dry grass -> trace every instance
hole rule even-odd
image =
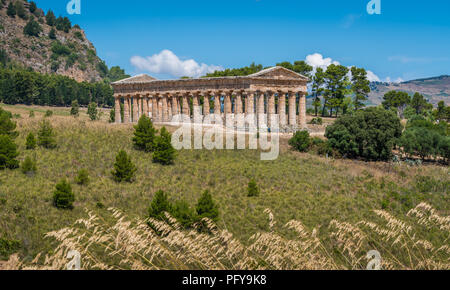
[[[52,254],[43,256],[39,255],[30,263],[22,263],[17,255],[13,255],[5,266],[6,269],[67,269],[67,253],[74,249],[81,253],[82,261],[82,269],[122,269],[145,270],[165,269],[192,270],[201,269],[218,270],[255,269],[259,270],[304,269],[310,270],[323,269],[366,269],[368,262],[367,253],[371,250],[378,250],[382,256],[381,265],[383,269],[400,269],[404,270],[421,269],[431,270],[438,269],[450,269],[450,248],[448,244],[450,229],[450,216],[440,216],[429,204],[421,203],[400,220],[385,211],[375,210],[374,214],[380,218],[378,222],[363,220],[355,224],[333,220],[330,224],[331,232],[326,242],[318,237],[318,228],[308,230],[302,222],[293,219],[283,226],[294,233],[295,238],[288,238],[274,231],[275,220],[271,211],[267,210],[270,231],[257,233],[250,238],[248,245],[244,245],[228,231],[219,229],[211,222],[206,220],[210,233],[202,233],[195,230],[184,231],[174,219],[167,215],[168,222],[136,219],[131,221],[119,210],[113,208],[107,209],[114,218],[113,224],[108,223],[92,211],[88,211],[88,218],[77,220],[74,226],[48,233],[46,237],[57,241],[58,245]],[[437,246],[421,236],[419,227],[425,227],[429,230],[437,230],[445,237],[443,246]],[[335,244],[333,252],[328,251],[324,243]],[[147,222],[154,224],[154,229],[149,228]]]

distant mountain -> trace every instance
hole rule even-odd
[[[34,3],[23,0],[15,1],[0,1],[0,55],[6,55],[7,60],[40,73],[54,73],[70,77],[78,81],[100,81],[108,75],[108,68],[101,59],[97,56],[95,46],[87,39],[83,30],[77,25],[72,26],[68,18],[51,16],[50,22],[44,14],[43,10],[38,8]]]
[[[370,105],[380,105],[383,99],[384,94],[392,90],[404,91],[412,95],[416,92],[418,92],[422,94],[434,105],[443,100],[448,105],[450,105],[450,75],[444,75],[442,76],[408,81],[400,83],[372,82],[371,85],[371,92],[369,95],[369,99]]]

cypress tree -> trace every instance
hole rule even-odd
[[[169,132],[167,131],[165,127],[164,126],[161,130],[160,135],[155,138],[155,143],[153,157],[153,162],[155,163],[159,163],[163,165],[169,165],[174,163],[176,152],[171,143],[171,136]]]
[[[16,158],[19,154],[17,151],[17,146],[12,140],[10,136],[6,135],[0,135],[0,170],[9,169],[15,169],[19,167],[19,163],[16,159]]]
[[[165,192],[161,190],[160,190],[155,193],[148,211],[149,213],[149,217],[161,220],[165,219],[164,211],[169,213],[172,211],[172,207]]]
[[[128,182],[132,182],[135,173],[137,169],[133,163],[132,163],[131,159],[124,150],[120,150],[116,157],[116,161],[114,165],[114,169],[112,172],[113,177],[115,181],[120,182],[124,181]]]
[[[48,120],[43,120],[39,131],[38,134],[38,145],[47,149],[52,149],[57,147],[56,142],[52,126],[51,125]]]
[[[91,102],[88,106],[88,110],[87,113],[92,121],[98,120],[98,115],[97,104],[95,102]]]
[[[15,5],[11,2],[10,2],[7,8],[7,15],[14,18],[16,14],[16,10]]]
[[[72,191],[71,185],[64,179],[63,178],[56,186],[56,190],[54,191],[53,200],[54,206],[60,209],[73,209],[73,202],[75,201],[75,197]]]
[[[47,25],[52,26],[54,26],[56,21],[56,18],[52,10],[49,10],[47,13],[46,17],[46,21]]]
[[[136,149],[144,151],[149,152],[153,151],[155,139],[155,133],[157,132],[153,126],[153,124],[149,117],[143,115],[139,120],[137,125],[133,127],[135,128],[134,136],[132,140]]]
[[[31,150],[35,149],[36,145],[36,139],[33,133],[30,132],[27,136],[26,141],[26,148],[27,150]]]

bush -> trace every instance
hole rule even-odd
[[[308,131],[297,131],[294,135],[289,141],[289,145],[295,150],[301,152],[307,152],[309,149],[311,145],[311,141],[310,136]]]
[[[53,116],[53,111],[49,110],[47,110],[44,116],[45,117],[49,117]]]
[[[39,37],[39,35],[42,31],[42,29],[38,22],[34,21],[35,20],[30,20],[26,25],[23,30],[23,33],[26,35],[30,36]]]
[[[353,115],[348,115],[342,116],[332,125],[327,127],[325,135],[328,139],[332,148],[334,148],[345,157],[352,158],[362,158],[366,160],[390,160],[392,155],[392,150],[397,138],[401,137],[402,126],[398,117],[393,112],[380,108],[370,108],[363,110],[359,110]]]
[[[2,237],[1,239],[0,237],[0,258],[5,259],[5,260],[9,258],[9,256],[17,251],[20,247],[20,242],[15,240],[10,240]]]
[[[28,150],[32,150],[36,148],[36,139],[33,133],[30,132],[27,136],[26,139],[26,149]]]
[[[15,131],[16,127],[16,123],[15,122],[11,120],[12,116],[13,115],[9,112],[4,110],[0,107],[0,135],[7,135],[12,138],[16,138],[19,134]]]
[[[27,156],[25,160],[22,162],[21,166],[21,170],[23,174],[29,175],[33,175],[35,174],[37,170],[36,161]]]
[[[176,201],[172,208],[171,215],[183,226],[181,227],[187,228],[191,227],[197,220],[197,217],[195,212],[189,205],[185,200],[179,200],[177,201]]]
[[[43,120],[41,123],[39,132],[38,133],[38,145],[47,149],[53,149],[57,147],[56,142],[51,124],[47,120]]]
[[[402,148],[405,153],[411,156],[416,155],[420,156],[423,160],[431,156],[436,156],[441,154],[440,150],[439,150],[443,137],[436,132],[422,127],[414,127],[406,129],[403,134],[399,140],[398,145]]]
[[[175,155],[176,157],[176,152],[171,143],[171,136],[169,132],[167,131],[165,127],[164,126],[161,130],[160,135],[155,138],[155,143],[153,157],[153,162],[158,163],[165,165],[169,165],[174,163]]]
[[[167,195],[164,191],[160,190],[155,193],[148,211],[149,215],[149,217],[154,218],[160,220],[165,220],[165,217],[164,212],[168,212],[168,213],[172,212],[172,206],[169,201]]]
[[[64,179],[65,180],[62,180],[56,185],[56,189],[53,196],[53,200],[54,206],[58,208],[59,209],[73,209],[73,202],[75,201],[75,197],[72,191],[71,185]]]
[[[87,169],[83,169],[79,170],[77,175],[75,179],[75,182],[80,185],[86,185],[89,181],[89,174]]]
[[[136,149],[144,151],[149,152],[153,151],[155,144],[154,145],[155,139],[155,133],[157,132],[153,126],[153,124],[149,117],[143,115],[139,120],[137,125],[134,126],[135,130],[133,139],[132,140]]]
[[[259,196],[260,191],[257,185],[255,180],[251,180],[248,185],[247,195],[248,197],[252,197]]]
[[[310,123],[310,124],[317,125],[322,125],[323,123],[323,119],[320,117],[316,118],[313,118]]]
[[[196,208],[197,216],[198,214],[199,219],[206,218],[210,219],[215,222],[218,222],[219,212],[217,205],[213,202],[212,196],[207,189],[202,195],[198,201]]]
[[[70,114],[72,116],[78,116],[79,114],[79,105],[77,100],[73,100],[75,101],[72,101]]]
[[[29,118],[34,118],[35,117],[35,113],[32,109],[29,113]]]
[[[114,165],[114,169],[112,172],[114,180],[118,182],[126,181],[127,182],[132,182],[136,171],[137,170],[135,166],[132,162],[131,159],[124,150],[120,150],[116,157],[116,161]]]
[[[19,163],[16,159],[16,158],[19,154],[17,151],[17,146],[12,140],[10,136],[6,135],[0,135],[0,170],[9,169],[15,169],[19,167]]]
[[[87,113],[92,121],[98,120],[99,118],[97,107],[97,104],[95,102],[91,102],[88,106],[88,109]]]

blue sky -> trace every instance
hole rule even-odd
[[[98,54],[109,66],[119,65],[132,75],[144,72],[159,78],[170,78],[185,75],[195,76],[217,68],[231,68],[245,66],[253,62],[269,66],[282,61],[305,60],[309,54],[311,64],[324,66],[335,61],[347,66],[357,65],[371,71],[374,79],[387,80],[404,80],[450,74],[450,0],[381,0],[381,15],[369,15],[366,10],[367,0],[318,0],[314,1],[290,0],[194,0],[190,1],[166,0],[107,1],[103,0],[81,0],[81,15],[67,15],[66,8],[67,0],[35,0],[38,6],[46,11],[50,8],[58,15],[69,16],[73,23],[79,24],[96,47]]]

